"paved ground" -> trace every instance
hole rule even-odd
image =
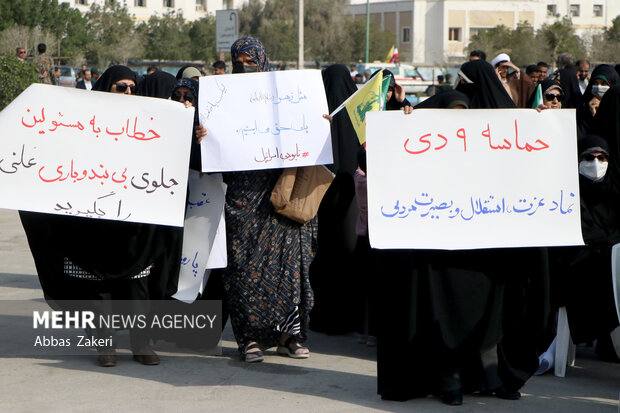
[[[619,413],[620,365],[601,362],[594,357],[590,349],[579,349],[576,366],[568,369],[567,378],[557,378],[550,375],[532,378],[522,390],[523,396],[520,401],[504,401],[494,398],[467,396],[462,407],[448,407],[431,398],[413,400],[402,403],[381,401],[376,394],[376,366],[374,349],[357,343],[354,336],[333,337],[312,333],[309,340],[312,356],[306,360],[295,360],[268,353],[265,362],[249,366],[239,360],[231,331],[228,327],[223,335],[223,356],[205,356],[180,352],[172,346],[161,347],[162,364],[149,368],[132,361],[129,352],[121,355],[116,368],[100,368],[95,363],[95,356],[33,357],[0,356],[0,412],[205,412],[359,412],[372,411],[409,412],[568,412]],[[34,265],[16,212],[0,209],[0,300],[43,300]],[[20,332],[4,327],[0,315],[0,340]]]

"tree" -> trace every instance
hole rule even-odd
[[[24,0],[20,1],[0,0],[0,32],[15,26],[28,28],[32,32],[25,37],[32,37],[37,34],[45,34],[46,40],[35,38],[33,42],[23,44],[31,53],[38,42],[46,42],[51,53],[56,53],[58,49],[56,45],[52,48],[50,42],[60,42],[61,46],[61,55],[70,56],[80,52],[89,41],[86,20],[79,11],[70,7],[68,3],[58,4],[58,0]],[[53,41],[48,35],[53,36]],[[38,28],[38,33],[34,30]]]
[[[613,20],[612,27],[608,28],[603,34],[592,36],[592,49],[591,56],[593,60],[601,62],[615,63],[620,55],[620,15]]]
[[[189,39],[190,55],[192,60],[199,60],[205,62],[212,62],[218,60],[219,58],[216,48],[215,18],[212,16],[207,16],[193,22],[189,30]]]
[[[91,34],[93,40],[87,47],[87,58],[98,66],[104,68],[111,64],[126,64],[129,58],[141,55],[142,51],[142,39],[135,29],[133,21],[126,8],[117,2],[111,3],[106,1],[103,6],[93,3],[86,15],[90,28]]]
[[[185,23],[183,16],[172,11],[160,17],[156,15],[151,16],[147,23],[143,23],[138,30],[143,36],[145,40],[145,44],[143,57],[156,60],[186,60],[190,58],[190,42],[189,31],[191,26]]]
[[[471,39],[470,44],[466,47],[467,54],[474,50],[484,50],[490,60],[497,54],[506,51],[512,46],[511,33],[511,29],[510,29],[504,25],[499,25],[494,28],[488,29],[480,29]]]
[[[569,53],[575,56],[583,55],[584,45],[581,39],[576,35],[572,25],[572,21],[569,17],[565,17],[561,20],[559,20],[550,25],[548,24],[543,25],[539,31],[539,35],[548,47],[550,58],[552,62],[556,62],[559,55],[563,53]]]
[[[14,54],[0,57],[0,111],[2,110],[20,94],[24,90],[31,84],[38,81],[38,77],[35,71],[34,65],[30,62],[22,62],[18,60]]]
[[[349,47],[344,50],[343,51],[343,58],[338,61],[364,61],[365,55],[366,21],[361,19],[350,20],[347,26],[348,38],[347,40]],[[395,44],[395,34],[389,31],[382,31],[379,26],[371,23],[369,34],[369,61],[380,60],[384,60],[391,47]],[[345,50],[349,50],[349,54],[344,53]]]
[[[607,29],[605,33],[607,40],[614,42],[620,43],[620,15],[618,16],[612,20],[612,27]]]
[[[474,35],[466,49],[468,53],[474,50],[484,50],[491,59],[500,52],[508,53],[515,64],[521,66],[537,62],[541,60],[555,62],[561,53],[570,53],[576,56],[583,56],[584,44],[575,33],[570,19],[566,17],[550,25],[543,25],[538,31],[534,31],[532,27],[526,22],[518,25],[514,30],[502,25],[491,29],[483,30]]]
[[[350,41],[346,26],[349,21],[347,17],[343,14],[344,7],[347,2],[344,0],[315,0],[306,2],[304,14],[305,28],[305,52],[317,61],[325,61],[329,62],[342,61],[343,56],[347,56],[347,52]]]

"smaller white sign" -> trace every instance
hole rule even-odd
[[[223,182],[221,174],[207,175],[190,169],[189,180],[189,193],[184,230],[181,267],[177,291],[172,297],[178,300],[189,303],[193,302],[202,290],[203,280],[210,258],[211,253],[216,243],[225,243],[214,248],[217,251],[226,250],[226,237],[215,238],[222,221],[225,199],[226,186]]]

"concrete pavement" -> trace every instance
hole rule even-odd
[[[143,366],[133,361],[129,352],[122,352],[115,368],[100,368],[95,363],[95,353],[91,356],[34,357],[0,356],[0,412],[206,412],[363,412],[372,411],[409,412],[572,412],[619,413],[618,399],[620,391],[620,365],[598,361],[590,349],[579,348],[575,367],[569,367],[566,378],[557,378],[550,375],[532,378],[522,390],[523,396],[520,401],[505,401],[488,397],[466,396],[462,407],[449,407],[432,398],[411,400],[403,403],[382,401],[376,394],[376,364],[375,349],[359,344],[354,336],[329,336],[311,332],[308,344],[313,354],[306,360],[296,360],[276,355],[274,350],[267,352],[264,363],[246,364],[239,359],[231,330],[228,326],[223,335],[223,356],[206,356],[187,353],[165,343],[157,347],[163,362],[158,366]],[[32,258],[16,211],[0,210],[0,300],[43,300]],[[19,333],[2,327],[0,313],[0,338]]]

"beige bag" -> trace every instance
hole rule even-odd
[[[302,224],[306,223],[316,216],[322,199],[334,178],[334,174],[322,165],[285,169],[273,188],[270,200],[274,206],[276,212]]]

